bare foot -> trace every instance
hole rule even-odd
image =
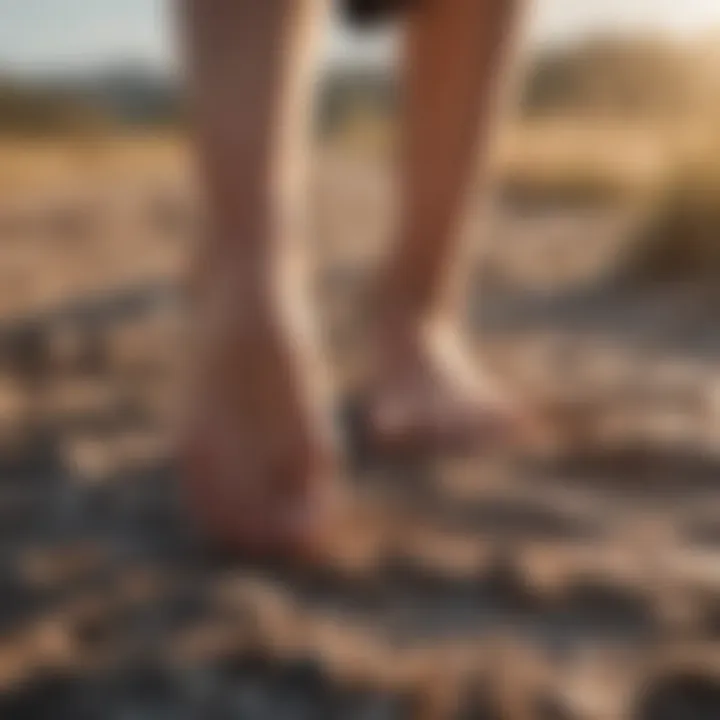
[[[249,297],[239,298],[237,291],[214,290],[204,299],[194,341],[200,347],[194,370],[191,410],[182,450],[185,463],[185,484],[192,514],[206,536],[224,548],[247,555],[303,558],[313,554],[322,544],[332,510],[330,501],[334,494],[335,455],[329,426],[322,421],[321,394],[308,368],[312,365],[307,341],[280,312],[262,307]]]
[[[464,349],[458,335],[445,325],[437,325],[423,333],[397,332],[385,334],[381,342],[376,343],[376,353],[370,382],[364,393],[362,408],[365,439],[371,450],[390,452],[467,454],[510,445],[528,436],[530,421],[518,404],[480,367],[474,363],[468,350]]]

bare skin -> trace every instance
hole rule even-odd
[[[306,555],[322,545],[337,514],[333,501],[338,457],[331,428],[327,384],[305,291],[303,170],[309,135],[314,36],[327,9],[317,0],[186,0],[187,34],[200,159],[212,226],[196,263],[196,344],[190,414],[184,450],[191,503],[206,534],[224,545],[244,552]],[[469,177],[492,115],[494,87],[514,12],[508,0],[425,0],[408,21],[405,144],[402,165],[402,211],[398,237],[378,284],[383,312],[377,313],[371,338],[375,351],[364,389],[368,429],[379,447],[455,449],[497,442],[509,433],[514,415],[492,384],[486,381],[440,318],[444,294],[458,250],[456,227]]]
[[[306,271],[303,253],[304,211],[300,190],[309,118],[313,42],[322,5],[315,0],[187,0],[187,30],[201,172],[204,178],[212,228],[196,262],[196,307],[191,405],[184,449],[191,505],[206,533],[225,547],[263,555],[291,549],[299,554],[310,552],[321,540],[335,473],[335,452],[327,408],[322,405],[327,394],[310,314],[304,304]]]
[[[404,127],[400,179],[401,212],[397,239],[379,281],[380,312],[375,317],[374,360],[366,390],[369,431],[376,445],[391,449],[473,451],[515,438],[522,424],[522,414],[504,391],[472,360],[452,322],[453,309],[447,291],[461,287],[455,271],[459,255],[459,223],[470,176],[485,155],[490,130],[495,119],[496,89],[505,66],[504,60],[517,12],[517,3],[494,0],[423,0],[419,10],[409,15],[405,38]]]

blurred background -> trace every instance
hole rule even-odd
[[[517,456],[357,473],[353,481],[368,527],[341,540],[327,566],[304,572],[246,567],[206,554],[192,533],[175,486],[169,441],[177,406],[183,283],[189,254],[203,227],[193,170],[171,3],[157,0],[0,0],[0,716],[3,720],[256,719],[494,718],[498,719],[720,718],[720,331],[720,6],[712,0],[538,1],[530,3],[518,68],[518,93],[493,142],[491,202],[483,177],[472,185],[463,229],[471,252],[469,296],[463,319],[478,352],[506,381],[547,410],[556,432],[544,457]],[[334,15],[328,29],[317,85],[316,147],[312,175],[318,299],[340,377],[350,377],[362,348],[362,312],[369,274],[387,242],[394,202],[389,173],[397,131],[397,28],[354,34]]]

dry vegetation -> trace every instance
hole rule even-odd
[[[717,133],[720,116],[720,65],[712,42],[677,45],[667,41],[602,39],[538,57],[529,70],[520,114],[500,133],[495,155],[495,174],[505,197],[520,204],[601,206],[620,205],[633,208],[646,217],[627,259],[627,276],[646,278],[719,274],[720,258],[717,248],[720,190],[720,138]],[[164,131],[158,135],[111,137],[101,132],[71,134],[63,140],[0,140],[0,191],[6,199],[32,192],[87,185],[88,176],[101,181],[125,176],[176,177],[185,173],[187,160],[182,133]],[[324,113],[323,130],[333,127],[328,141],[366,156],[388,153],[393,130],[387,116],[392,105],[387,86],[376,87],[365,77],[348,79],[349,88],[335,78]],[[340,126],[330,121],[341,116]]]
[[[187,160],[184,141],[177,133],[154,134],[150,133],[126,134],[113,133],[109,136],[63,138],[49,137],[32,139],[11,137],[0,138],[0,193],[5,201],[14,202],[35,194],[56,193],[101,182],[131,176],[152,177],[161,178],[185,173]]]
[[[682,46],[659,41],[611,41],[605,40],[541,59],[530,73],[523,118],[509,133],[499,155],[499,175],[512,195],[544,201],[595,203],[622,203],[637,208],[646,215],[621,271],[629,279],[686,279],[717,276],[720,271],[720,213],[720,139],[716,131],[720,114],[720,68],[717,51],[711,42]]]

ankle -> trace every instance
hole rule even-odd
[[[452,325],[452,319],[446,308],[436,307],[416,307],[408,303],[383,299],[376,307],[370,318],[369,329],[369,341],[380,347],[403,347],[409,350],[420,350],[435,336],[449,332]]]

